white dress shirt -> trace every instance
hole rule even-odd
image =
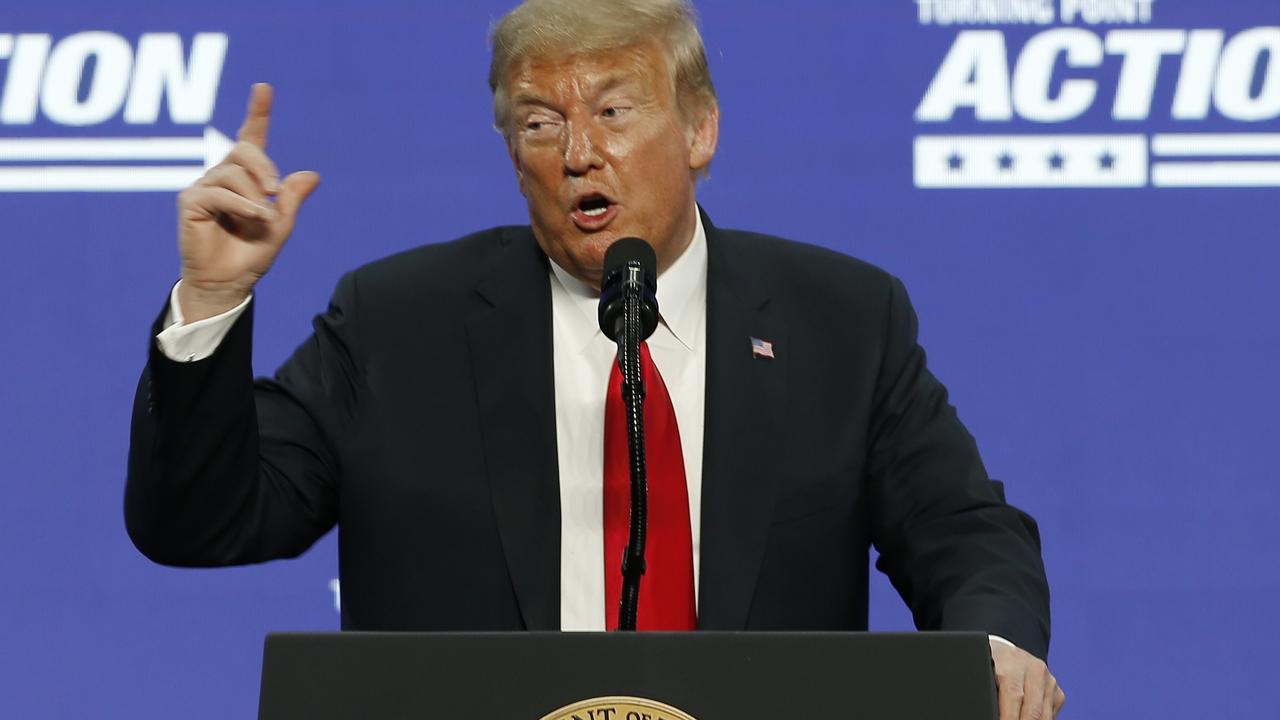
[[[603,631],[606,620],[604,592],[606,565],[603,547],[603,452],[606,391],[617,348],[600,330],[597,317],[598,293],[551,262],[551,276],[556,417],[561,511],[561,630]],[[690,508],[695,598],[698,592],[700,510],[706,356],[706,299],[707,251],[705,233],[699,216],[693,239],[685,251],[657,280],[660,324],[646,343],[672,399],[679,430]],[[620,572],[621,557],[608,562],[607,572]]]

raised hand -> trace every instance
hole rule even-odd
[[[320,182],[318,174],[310,171],[296,172],[280,180],[277,168],[265,152],[273,95],[271,86],[262,82],[252,87],[246,115],[235,145],[226,158],[178,196],[179,238],[182,281],[178,291],[182,312],[187,323],[221,314],[239,304],[250,294],[257,281],[267,273],[293,229],[300,206]]]

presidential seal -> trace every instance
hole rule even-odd
[[[697,720],[691,716],[678,709],[656,701],[633,697],[601,697],[576,703],[553,712],[545,716],[540,720]]]

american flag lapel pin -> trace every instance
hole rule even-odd
[[[775,358],[773,347],[771,342],[754,337],[750,338],[753,358],[763,358],[771,360]]]

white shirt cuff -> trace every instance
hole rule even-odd
[[[990,641],[1006,645],[1012,648],[1017,649],[1016,645],[1010,641],[1002,637],[996,635],[992,635],[988,635]]]
[[[157,347],[166,357],[176,362],[193,362],[205,359],[213,355],[226,335],[252,299],[252,294],[236,307],[219,315],[187,324],[184,319],[178,297],[180,281],[173,286],[163,329],[156,337]]]

